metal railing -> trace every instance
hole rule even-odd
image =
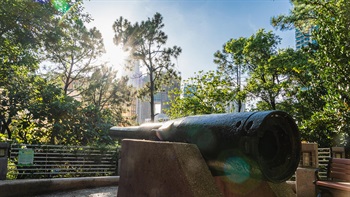
[[[329,148],[318,148],[318,162],[319,174],[320,178],[325,179],[327,176],[327,167],[329,160],[331,157],[331,149]]]
[[[115,147],[105,147],[73,146],[51,145],[34,145],[12,144],[10,150],[9,164],[8,173],[17,178],[42,178],[65,177],[94,176],[100,176],[115,175],[117,171],[117,167],[118,149]],[[23,154],[24,150],[31,150],[26,156],[24,164],[23,162]],[[32,155],[30,155],[31,151]]]

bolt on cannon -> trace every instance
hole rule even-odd
[[[110,130],[111,137],[118,138],[125,138],[155,140],[190,143],[197,145],[213,176],[223,176],[236,175],[236,181],[243,181],[247,178],[252,177],[262,177],[268,181],[276,183],[282,182],[291,178],[295,171],[299,163],[301,146],[300,135],[296,124],[292,117],[285,112],[281,111],[260,111],[258,112],[247,112],[239,113],[217,114],[190,116],[173,120],[163,123],[151,123],[133,127],[112,127]]]

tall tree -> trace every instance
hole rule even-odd
[[[320,111],[315,111],[308,123],[309,128],[304,128],[310,133],[314,133],[316,138],[323,132],[322,136],[328,136],[321,146],[344,145],[350,145],[346,139],[349,138],[350,122],[350,99],[349,86],[350,74],[349,67],[350,61],[349,57],[350,51],[350,32],[347,30],[350,23],[350,3],[346,0],[292,0],[293,8],[290,14],[277,16],[272,19],[272,24],[283,30],[296,28],[306,31],[309,27],[313,27],[312,38],[315,41],[306,52],[310,54],[310,62],[315,66],[315,70],[318,70],[319,74],[314,76],[312,82],[324,88],[320,91],[326,92],[320,97],[324,101],[324,105]]]
[[[36,1],[4,0],[0,2],[0,90],[0,133],[7,134],[7,138],[11,138],[12,131],[11,128],[12,121],[26,108],[29,99],[28,94],[32,90],[31,83],[35,71],[38,67],[39,61],[37,53],[41,46],[45,34],[51,30],[51,26],[52,18],[59,14],[49,1],[43,2]]]
[[[58,76],[63,86],[64,93],[67,95],[78,96],[88,77],[95,65],[93,64],[97,57],[104,53],[104,47],[101,33],[95,28],[88,29],[85,24],[91,21],[90,15],[85,14],[81,3],[76,3],[65,15],[58,19],[55,27],[55,31],[52,31],[48,36],[45,43],[46,55],[49,61],[55,64],[49,69],[51,74],[56,78]]]
[[[127,85],[128,79],[124,77],[117,79],[117,72],[105,65],[100,68],[96,68],[91,76],[88,80],[90,82],[87,88],[82,94],[82,102],[93,107],[98,113],[97,114],[109,113],[112,120],[114,121],[110,122],[117,125],[128,125],[129,121],[122,117],[123,113],[126,113],[127,108],[131,105],[131,100],[134,94],[132,88]]]
[[[151,111],[151,120],[153,123],[155,114],[154,110],[154,94],[158,92],[161,88],[161,86],[169,82],[173,79],[178,77],[178,73],[174,68],[175,66],[171,58],[177,58],[181,52],[181,48],[176,46],[169,48],[164,47],[166,44],[168,37],[161,29],[164,27],[163,18],[160,13],[156,13],[153,18],[149,18],[145,21],[138,22],[131,24],[128,20],[121,17],[114,22],[113,27],[115,33],[114,42],[117,45],[122,45],[125,50],[130,52],[131,59],[141,62],[141,65],[145,67],[149,80],[144,89],[140,91],[142,97],[148,97],[150,101]]]
[[[267,32],[263,29],[260,29],[253,35],[248,38],[244,38],[232,39],[225,44],[224,53],[217,52],[215,62],[219,64],[219,69],[224,70],[230,76],[232,76],[236,83],[232,83],[236,89],[235,93],[237,102],[241,103],[242,99],[246,97],[252,100],[257,100],[261,103],[262,102],[267,109],[276,109],[276,101],[280,95],[284,84],[286,84],[286,80],[281,79],[286,77],[283,74],[284,66],[275,64],[274,58],[278,55],[277,45],[280,43],[280,38],[271,32]],[[247,80],[243,90],[241,88],[241,81],[240,77],[244,74],[247,76]]]
[[[255,34],[248,38],[243,50],[244,60],[251,68],[250,77],[247,83],[246,90],[251,97],[259,98],[267,104],[269,109],[276,110],[276,100],[281,90],[279,86],[281,76],[277,69],[278,69],[278,65],[274,65],[270,64],[270,59],[277,54],[277,46],[280,42],[280,38],[271,32],[267,32],[263,29],[259,29]]]
[[[227,80],[231,85],[234,89],[235,95],[234,99],[237,104],[237,108],[236,111],[241,112],[243,109],[243,102],[245,99],[245,94],[242,94],[242,90],[243,86],[242,82],[244,75],[247,71],[247,67],[244,63],[244,58],[243,54],[244,46],[247,40],[247,39],[242,37],[237,39],[232,39],[224,44],[222,51],[217,51],[214,55],[214,63],[218,64],[218,70],[222,71]]]
[[[80,136],[84,136],[84,130],[80,129],[82,123],[78,120],[81,115],[81,103],[69,96],[65,95],[62,88],[56,84],[45,79],[41,78],[33,82],[33,86],[37,86],[36,91],[30,93],[31,98],[31,102],[28,108],[28,115],[35,127],[33,131],[21,130],[17,131],[19,136],[28,136],[23,132],[31,133],[34,137],[30,142],[35,143],[66,144],[83,144],[85,141]],[[25,139],[29,141],[31,139]]]
[[[246,98],[257,102],[257,109],[261,110],[282,109],[289,111],[293,111],[291,105],[295,104],[298,90],[300,84],[304,79],[302,74],[305,74],[301,70],[306,67],[306,58],[299,52],[292,49],[282,49],[278,50],[277,47],[280,42],[280,38],[272,33],[261,29],[255,34],[247,38],[232,39],[224,45],[224,50],[215,54],[215,62],[220,65],[218,68],[224,72],[227,79],[231,81],[231,85],[234,89],[235,101]],[[246,80],[243,87],[240,80],[240,75],[245,75]]]

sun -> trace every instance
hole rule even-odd
[[[105,58],[111,65],[119,70],[124,69],[125,66],[127,62],[126,60],[128,59],[129,55],[129,53],[124,51],[121,46],[117,46],[113,44],[114,45],[105,45],[106,51],[106,58]]]

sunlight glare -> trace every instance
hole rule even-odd
[[[114,69],[118,71],[118,77],[124,76],[126,73],[126,67],[127,63],[128,53],[124,51],[123,50],[121,47],[117,46],[112,42],[108,42],[108,44],[105,39],[105,43],[106,53],[101,57],[101,61],[106,62]]]

